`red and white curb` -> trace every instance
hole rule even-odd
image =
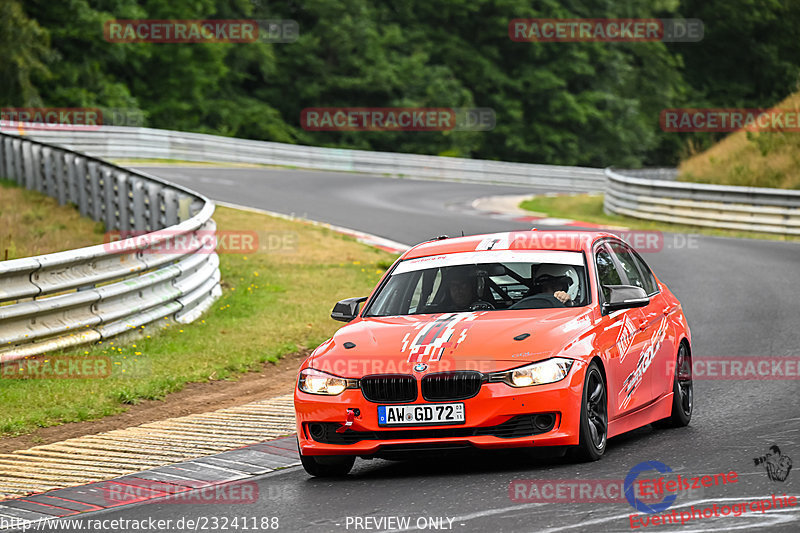
[[[76,517],[84,513],[154,500],[158,500],[162,503],[191,504],[196,503],[230,505],[256,503],[259,497],[257,484],[249,480],[254,477],[300,464],[295,437],[291,436],[257,443],[213,455],[154,468],[123,476],[79,486],[67,487],[0,502],[0,531],[38,528],[34,524],[65,517]]]
[[[621,231],[628,231],[627,227],[612,226],[571,219],[550,217],[545,214],[532,212],[519,207],[520,203],[532,197],[529,193],[528,195],[505,195],[480,198],[473,201],[471,205],[472,209],[492,217],[532,224],[536,227],[567,227],[601,229],[609,229]]]

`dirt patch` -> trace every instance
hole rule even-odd
[[[126,412],[96,420],[41,428],[29,434],[0,439],[0,454],[82,436],[134,426],[165,419],[212,411],[245,404],[285,394],[292,393],[299,367],[311,350],[305,350],[282,357],[277,364],[265,363],[261,371],[244,374],[236,381],[217,381],[187,384],[182,391],[168,395],[164,401],[147,400],[130,407]]]

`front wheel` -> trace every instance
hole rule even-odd
[[[317,477],[341,477],[347,475],[353,467],[355,460],[355,456],[328,455],[326,456],[308,456],[300,454],[301,463],[306,472],[311,475]]]
[[[693,407],[693,387],[691,357],[685,344],[681,342],[677,357],[673,385],[673,398],[671,414],[670,416],[661,420],[654,422],[653,427],[662,428],[683,427],[688,425],[691,419]]]
[[[606,386],[601,373],[597,364],[593,361],[587,368],[582,395],[579,438],[579,445],[570,449],[569,454],[570,459],[581,462],[596,461],[602,457],[606,449],[608,421],[607,412],[607,401]]]

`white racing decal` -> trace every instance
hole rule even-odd
[[[623,320],[617,339],[616,344],[619,354],[619,364],[623,363],[629,349],[632,343],[636,329],[632,322],[627,314],[625,314]]]
[[[655,355],[658,351],[666,335],[667,329],[667,317],[663,317],[657,330],[651,338],[649,343],[642,352],[640,356],[635,369],[625,380],[623,384],[623,389],[620,393],[621,400],[620,405],[620,409],[625,409],[629,404],[633,394],[640,384]]]
[[[508,249],[510,236],[508,233],[500,233],[488,236],[481,241],[476,248],[476,251],[487,250],[493,250]]]
[[[579,252],[549,251],[535,250],[530,251],[522,250],[483,250],[471,252],[462,252],[411,259],[403,261],[393,270],[393,275],[432,268],[437,268],[461,265],[469,265],[489,263],[541,263],[583,266],[583,254]]]
[[[408,363],[423,362],[434,362],[439,361],[447,348],[454,348],[465,340],[468,330],[472,323],[483,312],[468,312],[466,313],[450,313],[441,315],[426,323],[421,322],[414,328],[418,331],[411,341],[412,332],[406,333],[402,342],[401,352],[409,351]],[[453,341],[455,331],[460,328],[460,332]]]

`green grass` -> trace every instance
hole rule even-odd
[[[770,132],[737,131],[732,133],[710,148],[694,155],[679,165],[679,180],[683,181],[727,185],[791,189],[800,190],[800,133],[792,131]],[[800,105],[800,92],[795,92],[775,106],[776,110],[797,110]]]
[[[329,318],[334,302],[347,297],[367,295],[395,256],[369,247],[324,228],[250,212],[219,207],[214,217],[220,230],[296,232],[297,249],[249,255],[220,254],[224,294],[201,320],[189,325],[170,324],[158,332],[142,333],[142,338],[110,341],[65,353],[76,356],[107,356],[113,360],[112,376],[104,379],[59,380],[55,379],[0,379],[0,434],[13,435],[60,423],[94,419],[123,411],[127,406],[145,399],[161,399],[190,382],[231,379],[304,347],[315,347],[342,325]]]
[[[603,195],[589,194],[573,194],[575,195],[537,196],[522,202],[519,207],[526,210],[557,218],[566,218],[580,221],[639,230],[658,231],[674,233],[685,233],[742,238],[752,238],[772,240],[798,241],[800,238],[762,233],[717,229],[695,226],[691,226],[644,220],[626,216],[606,214],[603,209]]]
[[[103,242],[104,224],[81,217],[76,208],[70,205],[60,206],[57,201],[38,192],[21,188],[11,180],[0,179],[0,261],[20,258],[94,245]]]

